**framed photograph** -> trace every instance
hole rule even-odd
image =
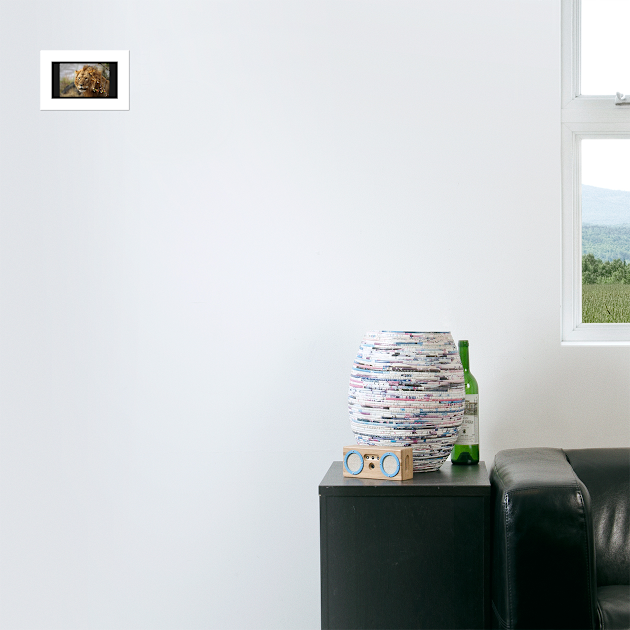
[[[129,50],[65,50],[63,51],[40,51],[40,110],[129,110]]]

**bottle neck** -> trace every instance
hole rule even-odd
[[[463,345],[459,347],[459,351],[462,364],[464,371],[467,372],[469,371],[469,347]]]

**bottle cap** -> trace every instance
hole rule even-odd
[[[467,346],[469,345],[469,341],[467,340],[461,340],[457,343],[459,343],[459,346]]]

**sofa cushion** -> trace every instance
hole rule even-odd
[[[628,585],[630,581],[630,448],[617,448],[615,449],[584,449],[564,451],[575,473],[587,488],[590,496],[596,561],[597,583],[598,587],[617,585]]]
[[[599,621],[601,630],[630,630],[630,586],[624,585],[617,585],[615,586],[607,586],[599,588],[597,592]]]

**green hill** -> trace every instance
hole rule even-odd
[[[617,190],[606,189],[587,185],[582,185],[582,222],[601,226],[608,225],[630,224],[630,192]]]
[[[590,253],[601,260],[608,261],[618,259],[630,261],[630,192],[626,191],[601,188],[587,185],[582,185],[582,255]]]
[[[583,256],[589,253],[602,260],[609,260],[620,259],[630,261],[630,223],[619,225],[595,225],[583,223],[582,230],[582,252]]]

